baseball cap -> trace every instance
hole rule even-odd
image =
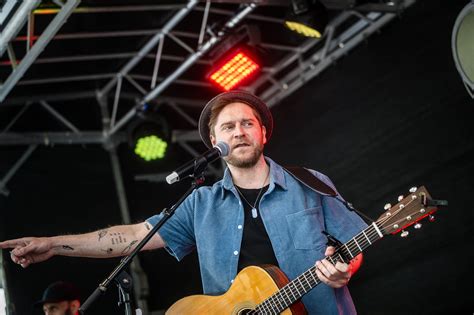
[[[53,283],[47,287],[43,294],[42,299],[36,302],[33,306],[41,306],[45,303],[54,303],[63,301],[67,301],[80,300],[80,295],[79,291],[76,286],[71,283],[63,281],[59,281]]]

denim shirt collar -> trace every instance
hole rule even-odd
[[[270,168],[270,184],[267,193],[270,193],[277,185],[284,190],[288,190],[287,185],[284,173],[285,172],[283,168],[268,157],[265,156],[265,159]],[[221,181],[221,198],[223,199],[225,196],[225,191],[233,191],[234,187],[234,183],[233,182],[231,173],[228,167],[227,167],[224,173],[223,179]]]

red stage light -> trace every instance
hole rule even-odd
[[[211,74],[208,78],[214,83],[226,91],[230,90],[249,77],[257,72],[260,67],[254,60],[247,55],[241,51],[240,51],[225,60],[223,65],[219,68],[217,70],[211,71]]]

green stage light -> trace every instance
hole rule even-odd
[[[145,160],[148,161],[157,159],[161,159],[165,156],[166,150],[168,145],[167,142],[160,138],[155,135],[151,135],[142,137],[137,140],[134,152]]]
[[[140,157],[146,161],[151,161],[164,158],[165,157],[169,139],[169,133],[168,126],[164,118],[153,112],[139,112],[133,122],[129,125],[128,130],[129,143],[135,153]]]

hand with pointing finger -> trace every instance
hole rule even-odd
[[[44,261],[54,256],[54,253],[50,238],[45,237],[41,238],[28,237],[1,242],[0,243],[0,249],[13,249],[10,251],[10,255],[13,262],[20,265],[25,268],[32,264]]]

